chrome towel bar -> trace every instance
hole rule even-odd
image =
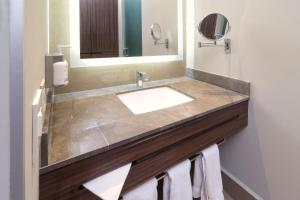
[[[166,173],[162,173],[162,174],[156,177],[157,181],[161,181],[162,180],[166,177]],[[200,154],[197,154],[195,155],[188,159],[192,162],[194,162],[196,159]],[[226,141],[227,140],[223,139],[216,144],[219,146],[223,145]]]

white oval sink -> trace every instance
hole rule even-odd
[[[189,102],[194,100],[194,99],[173,89],[169,87],[158,87],[160,88],[155,88],[147,89],[121,94],[118,95],[119,99],[135,114],[140,114],[158,110],[178,105]]]

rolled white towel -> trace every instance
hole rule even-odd
[[[200,155],[196,157],[194,165],[194,169],[193,186],[193,197],[196,198],[200,198],[200,196],[202,200],[204,200],[206,199],[204,191],[204,181],[203,170],[202,155]]]
[[[191,200],[193,199],[192,194],[192,187],[190,175],[191,164],[190,160],[187,160],[167,170],[167,175],[164,179],[163,190],[163,199],[166,200]]]
[[[218,145],[215,144],[202,151],[203,159],[202,158],[203,166],[203,171],[205,183],[205,188],[206,198],[207,196],[209,200],[224,200],[223,187],[221,174],[220,159]]]

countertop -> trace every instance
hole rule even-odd
[[[241,102],[250,99],[248,96],[210,84],[185,77],[176,79],[152,82],[146,84],[145,88],[161,86],[167,86],[172,88],[194,98],[195,100],[184,104],[160,110],[138,115],[134,115],[117,97],[117,93],[135,90],[138,89],[133,85],[125,86],[80,93],[70,95],[66,95],[56,99],[53,108],[49,130],[49,142],[48,146],[49,150],[48,158],[49,162],[48,166],[41,168],[41,173],[45,173],[62,166],[67,165],[80,160],[121,146],[150,135],[204,115]]]

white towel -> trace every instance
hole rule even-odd
[[[157,186],[157,180],[158,179],[154,178],[150,180],[141,185],[125,194],[123,197],[123,200],[156,200],[158,199]]]
[[[202,151],[203,159],[203,168],[205,183],[205,188],[206,198],[207,196],[209,200],[224,200],[223,189],[222,179],[221,174],[220,160],[219,153],[218,145],[215,144],[208,148]]]
[[[192,187],[190,175],[191,163],[189,160],[187,160],[175,166],[168,170],[167,171],[167,175],[164,179],[163,190],[163,199],[166,200],[191,200],[193,199],[192,194]]]
[[[203,170],[202,155],[198,155],[200,156],[197,156],[194,164],[194,169],[193,186],[193,197],[196,198],[200,198],[200,196],[202,200],[204,200],[206,199],[204,191],[204,181]]]
[[[103,175],[88,182],[82,185],[84,186],[84,187],[93,193],[97,196],[104,200],[118,200],[124,184],[131,167],[131,163],[126,165],[108,173]]]

